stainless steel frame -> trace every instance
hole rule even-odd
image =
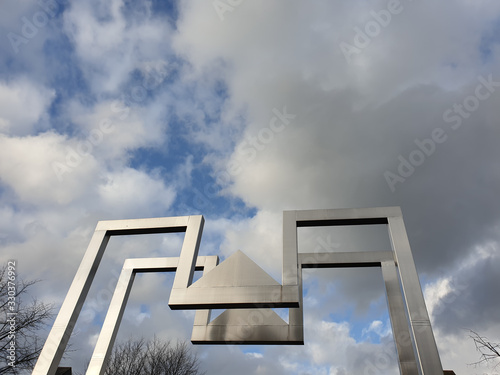
[[[169,257],[167,258],[155,258],[129,259],[125,260],[124,264],[107,313],[90,362],[86,374],[89,375],[101,375],[105,373],[107,360],[109,359],[132,286],[136,273],[155,272],[176,272],[179,261],[179,257]],[[218,256],[198,256],[196,263],[196,270],[203,270],[204,274],[217,266],[218,262]],[[198,310],[195,315],[195,319],[209,318],[210,312],[207,310]]]
[[[84,302],[110,236],[155,233],[186,232],[179,258],[128,259],[125,264],[107,315],[87,374],[102,374],[102,366],[111,350],[132,284],[135,272],[176,272],[169,302],[171,309],[197,309],[192,336],[193,343],[282,344],[303,344],[302,268],[325,267],[381,267],[386,289],[392,327],[399,359],[400,370],[403,375],[434,375],[443,373],[440,360],[399,207],[381,208],[289,211],[283,212],[283,265],[282,284],[278,283],[241,252],[237,252],[216,267],[216,257],[198,257],[198,253],[204,221],[203,216],[189,216],[164,218],[109,221],[99,222],[83,259],[33,372],[37,375],[54,375]],[[297,227],[352,225],[366,225],[387,224],[394,251],[342,253],[298,253]],[[284,322],[270,307],[290,307],[289,323]],[[209,308],[225,308],[229,309],[211,322]],[[197,282],[192,283],[194,270],[204,268],[204,274]]]
[[[345,209],[291,211],[284,211],[284,246],[292,247],[299,256],[301,267],[356,267],[377,266],[381,267],[386,288],[391,322],[398,355],[401,374],[406,375],[434,375],[443,373],[441,363],[411,251],[400,207],[383,207],[381,208]],[[392,245],[392,252],[328,253],[298,254],[297,238],[297,227],[306,227],[356,225],[370,225],[372,224],[387,224]],[[289,274],[293,274],[290,260]],[[294,252],[290,249],[287,253]]]
[[[125,220],[102,221],[98,222],[96,229],[69,290],[33,370],[32,375],[54,375],[56,371],[79,315],[107,245],[111,236],[185,232],[169,304],[172,309],[209,309],[213,307],[223,308],[234,307],[238,308],[253,307],[257,304],[273,307],[299,307],[299,283],[285,285],[281,285],[268,276],[264,278],[269,285],[251,278],[242,283],[235,279],[236,285],[208,285],[198,282],[191,288],[204,222],[203,215]],[[228,276],[217,270],[216,276],[206,275],[216,280]],[[242,267],[247,266],[251,263],[245,262]],[[264,276],[265,272],[261,271],[260,276]]]
[[[283,344],[303,344],[302,290],[300,282],[298,295],[300,307],[290,309],[289,318],[291,323],[287,323],[275,312],[269,308],[269,304],[253,303],[252,309],[236,308],[229,308],[211,322],[209,314],[203,319],[201,313],[194,323],[191,340],[195,344],[270,344],[274,345]],[[275,281],[256,264],[239,250],[228,258],[206,276],[204,276],[190,287],[195,287],[199,281],[207,285],[220,285],[224,286],[231,285],[235,288],[240,284],[240,280],[247,280],[244,284],[249,284],[251,279],[255,283],[260,283],[264,292],[270,283],[279,284]],[[232,278],[231,275],[237,275],[237,279]]]
[[[199,242],[204,221],[203,216],[189,216],[127,220],[99,221],[77,272],[45,343],[32,373],[34,375],[54,375],[64,352],[85,300],[107,245],[111,236],[162,233],[186,232],[181,250],[185,253],[191,252],[193,259],[191,264],[179,261],[178,269],[181,273],[179,281],[189,283],[192,279]]]

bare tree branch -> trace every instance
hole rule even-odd
[[[191,353],[189,348],[185,342],[178,342],[174,345],[169,342],[162,341],[155,337],[150,341],[145,343],[144,339],[135,340],[131,339],[117,346],[114,350],[108,362],[105,375],[203,375],[199,369],[199,361],[196,355]]]
[[[33,298],[26,304],[25,299],[29,297],[28,290],[31,286],[38,282],[38,280],[26,281],[16,278],[15,282],[9,280],[8,266],[4,265],[0,270],[0,357],[3,361],[0,365],[0,375],[7,374],[17,374],[25,370],[31,370],[35,363],[42,348],[43,344],[38,337],[38,331],[46,325],[53,315],[54,306],[40,302]],[[15,360],[12,361],[9,352],[11,347],[15,347]]]
[[[480,360],[476,362],[471,363],[470,365],[474,365],[476,366],[481,364],[494,362],[495,360],[500,359],[500,344],[489,341],[487,337],[479,335],[478,333],[472,330],[469,330],[469,337],[473,339],[476,349],[480,354]],[[500,365],[500,361],[494,365],[494,369]]]

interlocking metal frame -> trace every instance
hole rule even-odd
[[[179,257],[168,257],[164,258],[152,258],[126,259],[119,278],[107,313],[86,373],[103,375],[106,369],[105,365],[111,353],[113,346],[121,321],[132,286],[136,273],[157,272],[176,272],[179,261]],[[198,256],[196,262],[196,270],[206,273],[216,267],[218,263],[218,256]],[[195,316],[195,320],[201,320],[209,318],[210,313],[209,310],[197,310]]]
[[[398,354],[400,371],[404,375],[435,375],[443,373],[441,362],[412,255],[400,207],[383,207],[379,208],[285,211],[283,215],[283,239],[284,251],[291,253],[293,248],[299,259],[297,263],[304,267],[322,267],[326,268],[380,266],[381,268],[386,288],[391,324]],[[316,253],[308,254],[298,254],[297,227],[343,226],[348,225],[372,225],[374,224],[387,224],[393,252],[322,253],[320,258]],[[294,277],[292,270],[293,262],[291,259],[287,267],[283,266],[283,270]]]
[[[34,375],[53,375],[56,371],[107,244],[111,236],[157,233],[186,232],[179,258],[127,259],[112,300],[87,374],[100,374],[112,347],[132,284],[136,272],[176,272],[169,302],[171,309],[197,309],[192,338],[193,343],[214,343],[303,344],[302,268],[380,267],[385,282],[391,322],[399,360],[400,371],[404,375],[434,375],[443,373],[442,367],[404,225],[400,207],[377,208],[283,211],[283,262],[282,285],[276,282],[240,251],[216,267],[216,257],[198,257],[198,253],[204,221],[202,215],[162,218],[107,221],[99,222],[95,232],[34,369]],[[340,253],[298,253],[297,228],[304,227],[352,225],[366,225],[387,223],[393,250]],[[289,323],[284,322],[270,307],[290,307]],[[228,310],[210,322],[210,308],[227,308]],[[197,282],[192,283],[194,270],[204,268],[204,274]],[[239,267],[241,272],[234,272],[233,267]]]
[[[107,245],[111,236],[165,233],[176,233],[185,232],[184,239],[181,252],[192,255],[192,260],[180,259],[177,268],[180,274],[177,280],[178,284],[190,284],[194,273],[198,248],[204,221],[202,215],[192,216],[104,221],[99,221],[69,290],[41,352],[32,374],[37,375],[54,375],[61,359],[79,315]]]

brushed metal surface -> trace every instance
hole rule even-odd
[[[366,252],[331,252],[299,253],[299,262],[303,268],[337,268],[360,267],[380,267],[382,262],[390,261],[394,261],[394,253],[391,251],[368,251]]]
[[[296,219],[296,211],[283,211],[283,255],[282,278],[283,285],[298,285],[298,245]]]
[[[276,345],[280,344],[293,345],[304,345],[302,282],[302,269],[299,264],[298,280],[299,308],[289,308],[289,323],[287,323],[272,310],[268,308],[262,308],[263,306],[258,304],[254,304],[252,309],[228,309],[211,322],[209,318],[203,320],[195,321],[192,333],[191,342],[195,344],[245,344]]]
[[[117,284],[94,350],[87,370],[86,375],[101,375],[105,372],[108,359],[111,354],[114,343],[130,293],[136,273],[157,272],[176,272],[179,262],[179,257],[167,257],[165,258],[150,258],[126,259]],[[196,267],[202,271],[207,272],[216,266],[218,261],[218,256],[205,256],[196,258]],[[201,320],[203,316],[209,315],[208,311],[197,311],[195,319]]]
[[[171,309],[197,309],[193,328],[192,341],[196,343],[281,344],[303,344],[303,328],[302,268],[381,267],[386,287],[389,310],[402,375],[433,375],[442,373],[442,368],[399,206],[361,209],[340,209],[289,211],[283,212],[283,256],[282,285],[273,279],[247,256],[238,251],[218,266],[216,257],[198,257],[204,221],[202,215],[167,218],[103,221],[99,222],[33,372],[37,375],[54,375],[79,314],[110,236],[156,233],[186,232],[179,258],[132,259],[126,261],[93,356],[92,374],[100,374],[99,364],[104,363],[112,346],[136,272],[176,272],[169,302]],[[298,254],[297,227],[352,225],[370,225],[387,223],[393,251],[334,253],[312,253]],[[270,307],[289,307],[289,323],[284,322]],[[210,322],[210,308],[230,308]],[[194,271],[204,269],[204,274],[197,282],[192,283]]]
[[[412,332],[415,344],[415,348],[421,368],[422,374],[426,375],[439,374],[443,373],[442,365],[440,359],[439,354],[430,322],[418,276],[414,262],[402,215],[389,218],[389,231],[398,268],[404,297],[409,318],[410,328]]]
[[[197,216],[190,216],[188,219],[188,225],[187,225],[183,243],[181,250],[177,271],[174,278],[173,289],[180,288],[187,288],[192,282],[195,268],[196,260],[198,253],[204,224],[204,220],[203,216],[199,215]]]
[[[57,369],[87,295],[105,249],[109,240],[109,236],[105,230],[95,230],[83,259],[68,292],[45,343],[32,373],[32,375],[54,375]]]
[[[169,301],[169,305],[172,310],[187,309],[200,309],[251,308],[257,305],[264,305],[270,307],[282,308],[299,306],[298,292],[299,286],[287,286],[276,285],[265,286],[225,287],[190,288],[176,290],[175,294],[171,294]]]
[[[94,233],[63,303],[32,372],[33,375],[54,375],[60,362],[89,290],[107,245],[111,236],[159,233],[185,232],[190,229],[190,233],[199,232],[198,228],[190,228],[197,223],[202,223],[202,215],[190,216],[121,220],[99,221]],[[188,279],[190,274],[186,277],[186,270],[181,278]],[[188,238],[192,241],[192,233]],[[191,252],[198,251],[192,248]],[[184,265],[183,270],[188,268]]]
[[[298,332],[295,325],[289,324],[282,319],[272,309],[230,309],[225,311],[210,323],[205,325],[194,325],[191,341],[195,344],[271,344],[304,344],[302,331]]]
[[[256,303],[266,304],[277,307],[297,307],[299,301],[297,284],[287,288],[281,286],[272,285],[259,291],[260,286],[252,285],[235,290],[230,288],[192,288],[193,292],[189,292],[189,287],[192,281],[203,228],[204,220],[200,214],[192,216],[104,221],[98,222],[96,229],[64,301],[35,366],[32,375],[54,375],[68,342],[110,237],[110,236],[158,233],[186,232],[180,254],[176,273],[169,303],[173,308],[200,309],[207,309],[213,307],[223,308],[229,306],[242,308],[249,307],[254,307]]]
[[[299,303],[298,292],[298,285],[290,286],[282,286],[242,252],[237,251],[207,274],[202,276],[199,280],[185,288],[177,288],[173,286],[168,305],[173,309],[227,308],[253,308],[257,303],[269,307],[298,307]]]
[[[390,315],[394,316],[393,331],[399,355],[404,359],[399,359],[400,369],[404,374],[413,374],[415,370],[409,350],[403,348],[403,338],[408,336],[410,331],[413,339],[412,348],[417,354],[415,361],[419,374],[426,375],[442,374],[443,372],[439,354],[430,323],[418,276],[411,251],[400,207],[376,207],[378,208],[305,210],[299,211],[285,211],[283,215],[284,250],[294,248],[298,255],[297,263],[298,267],[311,268],[319,267],[325,268],[363,266],[382,266],[386,284]],[[312,253],[302,254],[298,252],[297,227],[311,227],[349,225],[373,225],[375,224],[387,224],[393,252],[392,256],[385,252],[377,254],[367,252],[356,255],[341,253]],[[390,263],[397,267],[398,275],[397,289]],[[406,312],[409,318],[409,329],[402,323],[406,318]],[[288,273],[292,273],[292,265],[290,261],[288,265]],[[401,297],[396,297],[394,293],[399,293]],[[401,281],[402,291],[398,288]],[[407,303],[402,306],[402,299]]]
[[[418,375],[418,368],[411,340],[411,334],[406,317],[405,308],[396,267],[394,261],[384,261],[381,265],[382,273],[385,285],[390,318],[395,343],[398,355],[400,371],[402,375]]]

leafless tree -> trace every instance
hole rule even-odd
[[[4,361],[0,361],[0,374],[19,374],[25,371],[32,369],[44,344],[38,339],[38,331],[46,325],[53,315],[54,305],[42,303],[29,296],[28,289],[39,281],[24,281],[19,279],[13,265],[6,265],[0,268],[0,357]]]
[[[117,346],[113,351],[106,370],[105,375],[202,375],[199,369],[199,361],[196,355],[192,354],[188,346],[185,342],[178,342],[174,345],[169,342],[162,341],[155,337],[152,341],[146,342],[142,339],[136,340],[131,339],[122,344]]]
[[[471,364],[472,365],[479,365],[485,363],[494,363],[494,369],[500,365],[500,361],[495,363],[497,359],[500,359],[500,344],[489,341],[488,338],[480,335],[476,332],[472,330],[469,330],[469,337],[473,339],[476,349],[480,354],[480,360]]]

